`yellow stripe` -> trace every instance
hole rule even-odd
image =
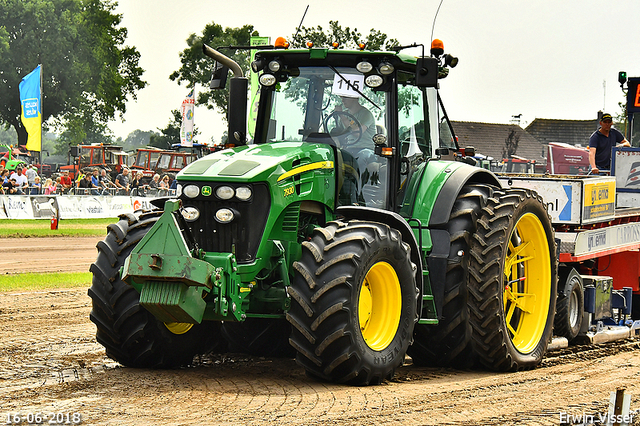
[[[295,168],[281,175],[277,180],[279,182],[285,179],[295,175],[303,173],[308,171],[320,169],[333,169],[335,164],[331,161],[324,161],[322,162],[318,162],[309,164]]]

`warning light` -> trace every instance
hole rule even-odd
[[[359,43],[358,46],[361,51],[363,51],[364,50],[366,46],[365,43]]]
[[[274,47],[277,48],[282,48],[287,49],[289,46],[289,44],[284,37],[278,37],[275,42]]]
[[[437,57],[443,54],[444,52],[444,45],[442,41],[443,40],[435,39],[432,41],[431,48],[431,54]]]
[[[339,47],[339,42],[332,42],[332,45],[333,49],[338,49]]]
[[[306,45],[308,48],[312,48],[314,44],[313,43],[312,41],[308,41],[307,40]]]

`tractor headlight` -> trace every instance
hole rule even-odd
[[[180,197],[182,194],[182,185],[180,184],[178,184],[176,188],[176,197]]]
[[[383,63],[382,61],[378,67],[378,70],[381,74],[386,75],[392,74],[394,70],[394,66],[390,63],[385,61]]]
[[[197,220],[199,218],[200,214],[199,210],[194,207],[189,206],[182,209],[181,208],[181,213],[184,218],[187,222],[193,222]]]
[[[367,76],[365,80],[365,84],[369,87],[374,88],[378,87],[382,85],[384,81],[382,77],[381,76],[376,74],[372,74],[372,75]]]
[[[281,69],[281,65],[279,61],[275,60],[269,62],[268,66],[269,70],[275,73],[279,71]]]
[[[266,86],[273,86],[276,82],[276,78],[274,75],[270,74],[263,74],[259,77],[259,81],[261,85]]]
[[[186,185],[188,186],[184,187],[182,191],[186,197],[190,198],[194,198],[198,196],[200,192],[200,190],[198,186],[194,185]]]
[[[226,200],[228,200],[232,198],[235,194],[235,192],[233,188],[228,186],[221,186],[216,189],[216,196],[221,199]]]
[[[218,210],[215,215],[215,219],[219,222],[224,224],[229,223],[235,218],[235,216],[232,210],[225,208],[221,208],[223,209]]]
[[[252,192],[250,188],[246,186],[242,186],[237,188],[236,187],[235,193],[236,197],[242,201],[246,201],[250,199],[252,195]]]
[[[373,67],[371,63],[363,60],[364,61],[360,62],[356,65],[356,69],[360,72],[364,74],[368,73],[372,71]]]

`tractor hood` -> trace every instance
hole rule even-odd
[[[326,144],[302,142],[273,142],[262,144],[236,147],[208,155],[191,164],[181,171],[177,176],[178,181],[225,181],[248,182],[267,181],[275,183],[308,171],[334,169],[334,155],[332,147]]]

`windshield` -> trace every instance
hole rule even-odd
[[[337,147],[339,182],[339,205],[365,205],[371,207],[385,207],[388,197],[387,159],[375,154],[374,134],[386,134],[388,127],[386,108],[390,94],[384,91],[375,91],[364,84],[364,75],[352,68],[336,67],[302,67],[290,73],[290,77],[262,95],[268,95],[267,113],[269,118],[265,141],[299,141],[328,143]]]
[[[372,136],[386,129],[385,114],[386,94],[382,92],[375,92],[364,84],[364,76],[352,68],[306,67],[299,69],[299,75],[277,85],[271,98],[271,112],[267,140],[301,141],[320,136],[338,136],[339,131],[345,133],[350,126],[352,135],[343,137],[338,143],[343,147],[350,145],[372,146]]]

